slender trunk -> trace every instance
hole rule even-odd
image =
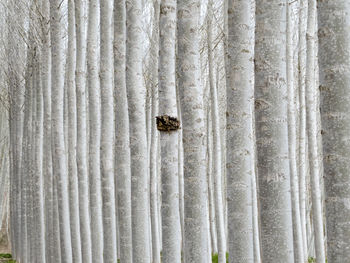
[[[161,209],[162,217],[162,262],[166,263],[177,262],[181,262],[181,245],[179,241],[181,233],[180,228],[179,201],[178,168],[178,129],[170,131],[160,131],[161,161],[161,177],[162,205]],[[177,119],[176,83],[175,78],[175,56],[176,34],[176,0],[162,0],[160,6],[159,33],[160,38],[159,41],[159,116],[169,116]]]
[[[39,62],[42,62],[40,55],[37,61],[36,70],[35,74],[36,78],[35,82],[36,86],[36,104],[35,127],[35,163],[34,184],[33,186],[35,195],[33,199],[34,203],[34,211],[36,230],[36,238],[35,242],[36,250],[36,262],[41,263],[46,262],[45,251],[45,243],[44,210],[43,168],[42,164],[43,154],[43,100],[41,80],[41,75],[40,66]]]
[[[64,263],[68,263],[72,262],[72,249],[71,242],[70,219],[69,207],[68,184],[67,168],[65,151],[63,119],[64,99],[64,84],[63,49],[61,17],[63,13],[63,8],[60,0],[52,0],[50,3],[50,14],[51,18],[50,22],[51,30],[51,42],[52,70],[51,75],[52,97],[52,139],[53,173],[57,183],[57,194],[59,217],[61,254],[62,262]]]
[[[228,58],[226,71],[227,77],[227,143],[227,185],[228,215],[229,257],[229,262],[254,262],[253,219],[252,215],[253,211],[252,202],[252,176],[254,176],[254,152],[252,151],[254,143],[252,124],[253,120],[254,76],[254,66],[253,62],[254,54],[254,19],[255,15],[254,10],[255,5],[253,1],[243,1],[230,0],[228,3],[228,38],[227,46]]]
[[[132,229],[133,251],[133,263],[150,263],[149,236],[149,224],[148,211],[149,207],[148,202],[148,189],[147,160],[147,146],[145,106],[145,95],[146,91],[143,85],[142,76],[142,46],[139,45],[142,41],[142,22],[141,17],[142,9],[141,2],[136,0],[126,1],[127,27],[127,35],[126,62],[126,83],[128,98],[130,130],[131,169],[132,209]]]
[[[300,212],[302,232],[303,243],[304,251],[304,261],[306,261],[308,257],[307,237],[306,224],[306,176],[307,172],[306,167],[306,116],[305,93],[306,59],[306,40],[307,18],[307,12],[308,0],[301,0],[300,4],[299,25],[299,59],[298,63],[299,73],[298,71],[299,77],[299,122],[300,120],[299,129],[299,186],[299,192]]]
[[[205,199],[205,192],[203,190],[206,185],[206,159],[205,152],[206,148],[205,131],[205,117],[203,101],[203,91],[200,81],[199,26],[199,19],[200,1],[196,0],[185,0],[183,1],[178,1],[177,15],[178,19],[177,27],[178,31],[178,61],[179,91],[181,108],[183,137],[184,157],[184,211],[185,215],[184,222],[185,237],[184,252],[185,262],[197,263],[203,263],[207,262],[207,231],[205,222],[206,218],[205,208],[202,204]]]
[[[101,167],[102,189],[103,211],[104,246],[104,263],[115,263],[117,260],[117,255],[116,250],[117,246],[116,241],[116,224],[115,201],[113,155],[114,131],[113,112],[114,114],[113,103],[113,34],[112,30],[113,14],[113,0],[102,0],[100,3],[100,16],[101,38],[100,57],[101,61],[100,66],[101,103],[101,115],[102,119],[101,126]]]
[[[92,262],[91,247],[90,213],[89,208],[89,197],[87,153],[87,132],[86,83],[86,26],[85,1],[81,0],[75,0],[75,8],[76,42],[76,69],[75,73],[76,83],[76,95],[77,99],[76,103],[77,117],[77,146],[76,150],[77,158],[78,186],[79,184],[79,212],[80,224],[81,244],[82,262],[87,263]]]
[[[158,183],[159,167],[158,163],[159,149],[158,145],[159,143],[159,138],[156,126],[156,117],[158,114],[158,73],[159,69],[158,67],[159,45],[159,27],[160,5],[160,1],[156,0],[153,4],[154,11],[153,22],[153,29],[151,38],[151,42],[149,62],[149,67],[150,75],[148,91],[149,95],[148,102],[150,105],[149,115],[151,125],[150,126],[149,150],[150,174],[150,201],[151,223],[152,254],[152,263],[160,263],[161,244],[160,237],[161,233],[161,216],[159,210],[159,203],[160,199],[158,194],[160,183]]]
[[[307,35],[306,34],[307,46],[307,52],[306,85],[306,114],[309,158],[311,182],[312,202],[312,210],[314,227],[316,256],[317,262],[326,262],[324,243],[324,230],[322,205],[320,181],[320,166],[318,153],[317,120],[317,101],[318,91],[316,85],[315,71],[316,55],[315,43],[316,25],[316,17],[317,9],[315,0],[309,1],[308,12]],[[329,259],[332,263],[334,260]]]
[[[81,238],[80,233],[79,210],[79,190],[78,185],[77,162],[76,150],[77,142],[77,129],[76,106],[76,89],[75,85],[76,57],[75,25],[74,5],[74,1],[70,0],[68,3],[68,37],[67,68],[67,77],[66,86],[68,106],[68,131],[67,135],[68,145],[68,162],[69,184],[69,189],[71,229],[72,250],[73,262],[82,263],[81,252]]]
[[[289,159],[291,184],[292,209],[294,244],[294,252],[295,260],[302,263],[304,260],[304,254],[300,214],[299,193],[298,173],[297,166],[296,145],[297,141],[296,134],[296,113],[295,91],[294,80],[294,72],[293,27],[293,4],[288,0],[287,3],[287,44],[286,50],[287,56],[287,77],[288,99],[288,141]]]
[[[287,97],[286,52],[285,44],[286,40],[286,1],[277,0],[269,1],[263,0],[256,3],[256,30],[255,53],[255,107],[258,167],[261,229],[262,261],[271,263],[280,262],[282,257],[284,262],[289,263],[294,262],[293,241],[292,213],[290,189],[290,175],[288,153]],[[267,26],[266,16],[275,18],[269,21]]]
[[[89,174],[91,221],[91,237],[92,257],[95,262],[103,262],[103,229],[102,206],[102,201],[100,165],[100,153],[101,131],[101,117],[100,92],[98,56],[98,44],[99,36],[98,32],[99,22],[99,1],[95,0],[90,0],[89,5],[87,43],[87,82],[88,86],[89,100],[88,104],[89,108]]]
[[[128,104],[125,78],[126,48],[126,15],[125,0],[115,0],[114,17],[114,70],[116,115],[115,132],[116,136],[115,143],[115,169],[117,176],[116,188],[118,204],[118,223],[120,239],[120,262],[130,263],[133,262],[132,255],[132,231],[131,202],[131,187],[130,154],[129,121]]]
[[[212,127],[213,137],[213,168],[214,186],[215,208],[215,212],[217,231],[218,255],[218,263],[226,263],[226,239],[224,221],[223,196],[222,195],[222,160],[221,142],[219,116],[219,110],[217,88],[214,81],[214,63],[212,41],[212,21],[213,11],[212,0],[209,4],[207,38],[208,45],[209,79],[210,90],[211,110]]]

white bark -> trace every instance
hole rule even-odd
[[[316,23],[316,1],[314,0],[309,1],[308,12],[307,33],[306,37],[307,45],[307,56],[306,79],[306,114],[308,143],[309,159],[311,181],[312,203],[312,210],[315,238],[315,246],[317,262],[326,262],[324,243],[324,230],[322,205],[320,181],[320,172],[321,172],[318,153],[317,116],[317,99],[318,93],[315,76],[316,50],[315,45]],[[331,263],[335,261],[329,259]]]
[[[145,122],[150,123],[149,132],[150,130],[149,145],[150,179],[150,205],[151,219],[152,259],[153,263],[160,263],[161,243],[160,239],[161,231],[161,223],[159,189],[161,184],[158,180],[161,176],[158,163],[159,149],[159,138],[156,123],[156,117],[158,114],[158,75],[159,67],[158,69],[159,46],[159,27],[160,5],[160,1],[153,1],[153,6],[154,12],[153,16],[152,35],[150,41],[149,71],[149,85],[147,90],[149,98],[146,99],[146,104],[149,102],[150,106],[146,105],[147,108],[150,107],[148,114],[146,109],[147,118]]]
[[[287,0],[287,37],[287,75],[288,103],[288,141],[289,159],[291,184],[292,209],[294,244],[294,252],[295,260],[302,263],[304,260],[304,253],[301,223],[300,215],[299,192],[296,147],[297,140],[296,133],[296,127],[297,123],[296,118],[297,111],[296,110],[294,77],[294,53],[293,32],[294,20],[293,7],[294,3]]]
[[[101,102],[101,115],[102,119],[101,126],[101,167],[102,189],[103,211],[104,246],[103,253],[105,263],[115,263],[117,260],[117,255],[116,250],[117,246],[116,239],[116,224],[115,201],[114,176],[114,169],[113,165],[114,161],[113,151],[114,135],[114,129],[113,86],[113,33],[112,29],[113,15],[113,0],[102,0],[100,3],[100,28],[101,35],[100,50],[101,52],[100,57],[101,61],[100,68]]]
[[[227,187],[228,191],[227,196],[228,217],[229,259],[230,262],[254,262],[253,219],[252,215],[253,211],[252,202],[252,176],[255,176],[254,169],[254,154],[253,150],[254,140],[252,127],[253,117],[254,79],[254,28],[254,1],[238,1],[232,0],[228,2],[228,38],[227,47],[228,57],[226,73],[227,77],[227,155],[226,159],[227,163]]]
[[[307,172],[306,165],[306,116],[305,93],[306,59],[306,40],[307,18],[307,12],[308,0],[300,0],[299,27],[299,45],[298,66],[299,70],[298,74],[299,82],[299,138],[299,171],[298,169],[299,177],[299,192],[300,212],[304,253],[304,261],[306,261],[308,257],[307,237],[306,222],[306,176]]]
[[[287,96],[286,63],[286,1],[276,0],[271,1],[261,0],[256,3],[256,30],[255,53],[255,107],[258,166],[261,230],[262,260],[270,263],[279,262],[283,258],[284,262],[289,263],[294,262],[293,249],[292,213],[290,189],[290,176],[288,154]],[[269,17],[275,19],[265,19]]]
[[[75,6],[76,52],[76,69],[75,73],[76,83],[77,111],[77,146],[76,150],[77,158],[78,186],[79,184],[79,210],[80,226],[81,244],[82,262],[87,263],[92,263],[91,246],[91,239],[89,205],[88,171],[87,156],[87,126],[86,89],[86,28],[85,1],[81,0],[75,0]]]
[[[149,236],[148,199],[148,176],[146,172],[148,168],[147,161],[147,144],[145,106],[145,95],[146,91],[143,85],[142,76],[142,62],[143,52],[141,44],[142,42],[142,22],[141,18],[142,10],[141,2],[136,0],[131,0],[126,2],[127,26],[127,36],[126,63],[126,83],[128,98],[130,130],[131,175],[132,203],[132,220],[133,260],[134,263],[150,263]]]
[[[200,1],[196,0],[177,1],[178,34],[179,90],[181,108],[183,136],[184,158],[184,212],[185,216],[184,221],[184,242],[184,256],[185,262],[197,263],[204,263],[208,261],[207,252],[207,231],[205,222],[206,218],[205,212],[207,208],[203,206],[203,201],[206,198],[204,189],[207,185],[206,181],[205,132],[205,117],[203,101],[203,90],[200,82],[199,39],[199,19]]]
[[[126,42],[126,17],[125,0],[115,0],[114,15],[114,70],[115,92],[116,115],[115,132],[116,136],[115,143],[115,169],[117,177],[116,182],[116,186],[118,205],[118,223],[120,239],[120,262],[132,263],[132,229],[131,206],[131,187],[130,154],[129,121],[128,104],[125,78]]]
[[[81,242],[79,214],[79,190],[78,185],[77,162],[76,150],[77,144],[77,126],[76,103],[76,89],[75,82],[76,60],[75,20],[74,1],[70,0],[68,3],[68,47],[66,67],[67,76],[66,87],[68,106],[68,131],[67,135],[68,145],[68,164],[69,186],[70,217],[71,224],[70,226],[71,230],[72,252],[73,262],[82,263],[81,252]]]
[[[92,257],[94,261],[103,262],[103,230],[102,207],[102,201],[100,165],[100,151],[101,129],[101,116],[99,72],[98,54],[99,34],[98,30],[99,26],[99,1],[95,0],[90,0],[88,10],[87,55],[87,79],[89,99],[88,105],[89,109],[89,174],[91,221],[91,239]]]
[[[64,98],[64,79],[62,29],[61,21],[62,11],[63,8],[60,0],[52,0],[50,3],[50,14],[51,18],[50,22],[51,30],[51,44],[52,70],[51,75],[52,97],[52,141],[53,169],[53,173],[57,183],[57,193],[59,217],[61,256],[63,263],[72,263],[72,254],[69,207],[68,184],[67,167],[65,153],[63,120]]]
[[[222,196],[222,180],[223,176],[222,169],[222,157],[221,142],[219,116],[218,94],[217,90],[218,86],[215,85],[214,76],[214,63],[212,41],[212,23],[213,9],[212,2],[210,2],[208,8],[209,8],[208,15],[208,25],[207,38],[208,45],[209,79],[210,92],[211,114],[212,123],[213,141],[213,172],[214,182],[215,210],[218,250],[218,263],[226,263],[226,239],[224,221],[223,194]]]
[[[36,104],[35,127],[35,161],[34,186],[33,184],[34,192],[34,219],[36,235],[35,245],[36,249],[35,253],[36,258],[36,262],[41,263],[46,262],[45,249],[45,231],[44,208],[43,175],[42,157],[43,159],[43,96],[42,92],[40,64],[38,64],[42,62],[40,56],[37,61],[35,76],[36,78],[35,85],[36,83]]]
[[[166,263],[177,262],[181,262],[181,247],[180,238],[181,234],[180,225],[179,205],[178,162],[178,130],[173,131],[160,131],[161,160],[161,175],[162,205],[161,209],[162,217],[162,262]],[[159,32],[160,37],[159,52],[159,115],[162,116],[166,115],[177,118],[176,84],[175,77],[175,55],[176,33],[176,0],[161,0],[160,9]]]

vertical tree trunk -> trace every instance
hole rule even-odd
[[[289,263],[294,262],[293,251],[293,240],[290,186],[290,176],[288,154],[287,96],[286,63],[286,50],[285,46],[286,40],[286,1],[276,0],[271,1],[261,0],[256,3],[256,30],[255,53],[255,107],[258,167],[261,228],[262,262],[279,262],[283,258],[284,262]],[[275,19],[268,21],[267,17]]]
[[[133,251],[133,263],[150,263],[149,237],[148,202],[148,192],[147,157],[147,146],[145,106],[145,95],[146,91],[143,85],[142,76],[142,46],[139,45],[142,43],[142,22],[141,18],[142,10],[141,2],[136,0],[131,0],[126,2],[127,25],[127,36],[126,63],[126,83],[128,98],[130,129],[131,170],[132,208],[132,229]]]
[[[184,210],[185,216],[184,221],[185,225],[184,229],[185,233],[184,254],[185,262],[197,263],[203,263],[207,262],[207,231],[205,223],[206,218],[205,213],[206,208],[202,206],[206,194],[203,190],[206,185],[205,128],[205,117],[203,101],[203,90],[200,83],[199,38],[199,19],[200,1],[196,0],[177,1],[178,6],[177,13],[178,21],[177,25],[178,33],[179,91],[180,97],[182,119],[184,158]]]
[[[33,184],[34,192],[34,211],[36,230],[35,228],[36,234],[35,246],[36,248],[36,262],[41,263],[46,262],[45,251],[45,238],[44,205],[43,173],[42,158],[43,160],[43,98],[41,80],[41,68],[40,64],[42,63],[41,57],[40,55],[37,61],[36,70],[35,74],[36,78],[35,85],[36,83],[36,105],[35,128],[35,161],[34,186]]]
[[[51,18],[50,22],[51,30],[51,56],[52,70],[51,74],[52,96],[52,139],[53,173],[57,183],[57,192],[60,232],[61,257],[63,263],[72,263],[72,258],[71,234],[70,227],[69,200],[68,193],[68,184],[67,167],[65,154],[64,133],[63,120],[64,98],[64,83],[63,50],[62,31],[61,18],[63,13],[62,10],[63,8],[60,0],[52,0],[50,3],[50,14]]]
[[[116,182],[116,186],[119,216],[118,219],[118,223],[120,239],[120,262],[133,263],[132,252],[132,229],[131,206],[131,193],[130,150],[129,125],[129,119],[128,106],[125,75],[126,51],[126,13],[125,0],[115,0],[114,17],[114,69],[115,93],[116,115],[115,132],[116,136],[115,143],[115,169],[117,177]]]
[[[75,0],[76,49],[76,67],[75,76],[76,80],[77,114],[77,146],[76,150],[77,158],[78,186],[79,184],[79,212],[80,224],[81,244],[82,262],[87,263],[92,263],[91,246],[90,215],[89,206],[88,170],[87,157],[87,121],[86,110],[87,112],[86,103],[86,29],[85,1],[81,0]]]
[[[181,234],[180,227],[179,204],[178,164],[178,130],[172,131],[160,131],[161,160],[161,176],[162,204],[161,209],[162,217],[162,262],[166,263],[177,262],[181,262],[181,245],[179,241]],[[159,46],[159,115],[177,118],[176,84],[175,77],[176,68],[175,63],[176,27],[176,0],[161,0],[160,7],[159,32],[160,39]]]
[[[254,254],[252,204],[252,176],[254,176],[254,142],[252,125],[253,119],[254,77],[254,65],[253,61],[254,55],[254,16],[254,1],[242,1],[230,0],[228,3],[228,27],[227,54],[228,58],[226,71],[227,77],[227,159],[227,187],[228,191],[227,195],[229,251],[229,262],[254,262]]]
[[[293,39],[294,13],[293,15],[294,4],[288,0],[287,3],[287,30],[286,34],[287,42],[286,40],[287,50],[287,78],[288,100],[288,140],[289,160],[291,183],[292,211],[294,244],[294,252],[295,260],[302,263],[304,259],[304,254],[302,234],[300,218],[299,189],[297,166],[296,143],[297,143],[296,130],[297,123],[296,120],[296,108],[295,95],[294,76],[295,78],[294,69],[294,46]]]
[[[100,92],[98,54],[99,36],[98,32],[99,24],[99,1],[95,0],[90,0],[88,10],[88,22],[87,45],[87,72],[89,108],[89,174],[91,221],[91,237],[92,257],[95,262],[103,262],[103,230],[102,207],[102,201],[100,165],[100,154],[101,132],[101,117]]]
[[[338,132],[337,128],[350,125],[350,120],[344,120],[341,116],[348,114],[350,110],[348,106],[342,107],[340,101],[346,100],[343,93],[347,84],[343,74],[338,75],[332,72],[334,68],[342,67],[345,72],[350,70],[350,64],[347,59],[342,61],[344,54],[342,49],[338,49],[333,46],[333,42],[345,40],[344,44],[350,43],[350,34],[344,36],[341,32],[346,34],[349,23],[343,24],[334,19],[324,12],[324,8],[337,13],[330,5],[319,3],[320,20],[319,39],[319,53],[320,77],[321,85],[319,86],[323,96],[321,105],[323,130],[325,182],[326,192],[326,203],[328,258],[328,262],[344,262],[350,260],[349,251],[349,243],[350,232],[348,228],[338,229],[337,215],[347,225],[350,218],[350,208],[344,209],[344,203],[338,199],[343,193],[347,203],[350,193],[349,189],[346,194],[342,189],[342,185],[350,185],[350,179],[348,175],[338,182],[337,173],[342,174],[344,167],[340,168],[343,164],[337,157],[350,155],[350,151],[342,152],[342,147],[346,147],[342,138],[343,131]],[[307,41],[306,98],[306,102],[310,168],[311,179],[313,218],[315,238],[316,262],[325,262],[324,231],[320,177],[321,170],[319,156],[317,115],[318,111],[317,101],[318,93],[315,76],[317,59],[316,55],[317,49],[315,44],[316,36],[317,4],[315,0],[309,1],[307,31],[306,37]],[[350,4],[344,2],[344,6],[336,1],[335,7],[343,14],[344,9],[350,10]],[[334,29],[339,33],[325,38],[325,34]],[[342,234],[347,245],[343,244],[342,237],[337,235],[339,230]],[[338,77],[345,82],[337,82]],[[346,167],[350,167],[346,162]]]
[[[306,165],[306,121],[305,89],[306,63],[306,38],[307,20],[307,16],[308,0],[300,0],[299,29],[299,53],[298,57],[299,59],[298,63],[299,73],[299,116],[299,158],[299,192],[300,212],[302,232],[304,252],[304,261],[307,261],[308,255],[306,223],[306,195],[307,191],[306,184],[306,176],[307,172]]]
[[[214,184],[215,208],[215,212],[217,231],[218,255],[218,263],[226,263],[226,239],[224,221],[223,196],[222,195],[222,180],[223,176],[222,169],[222,160],[221,142],[219,116],[219,110],[217,88],[215,85],[214,76],[214,63],[212,41],[212,29],[213,3],[211,0],[208,5],[208,19],[207,38],[208,46],[209,80],[210,91],[211,109],[212,124],[213,140],[213,170]]]
[[[76,88],[75,83],[76,61],[76,47],[75,13],[74,0],[69,0],[68,5],[68,38],[67,67],[66,73],[67,75],[66,87],[68,106],[68,131],[67,135],[68,145],[68,164],[70,211],[72,250],[73,262],[82,263],[81,252],[80,218],[79,213],[79,189],[78,185],[77,162],[76,150],[77,144],[77,126],[76,103]]]
[[[113,165],[114,161],[113,152],[114,135],[113,98],[113,36],[112,28],[113,16],[113,0],[102,0],[100,3],[100,14],[101,40],[100,55],[101,61],[100,65],[101,105],[101,115],[102,119],[101,126],[101,173],[102,183],[103,217],[104,241],[104,263],[115,263],[117,260],[117,255],[116,250],[117,246],[116,241],[116,225],[115,202],[114,175],[114,169]]]
[[[149,145],[150,179],[150,201],[151,223],[152,255],[152,263],[160,263],[161,243],[160,239],[161,233],[161,223],[160,208],[159,188],[160,184],[158,179],[159,171],[159,146],[158,148],[159,138],[156,123],[156,117],[158,114],[158,73],[159,69],[158,67],[159,45],[159,27],[160,5],[160,0],[153,1],[154,12],[153,17],[151,43],[149,61],[149,81],[148,94],[149,98],[146,99],[146,103],[150,103],[149,117],[150,126]],[[147,111],[146,112],[147,118],[148,118]],[[148,119],[146,120],[148,124]]]

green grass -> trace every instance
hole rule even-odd
[[[213,254],[212,257],[212,263],[218,263],[218,254],[216,253],[217,254]],[[226,262],[228,263],[228,253],[226,253]]]
[[[16,263],[16,261],[12,259],[12,255],[10,254],[0,254],[0,259],[1,259],[3,260],[0,262],[5,263]],[[5,261],[2,259],[7,259],[9,260]]]

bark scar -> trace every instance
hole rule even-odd
[[[180,129],[180,122],[176,117],[172,117],[167,115],[163,115],[161,116],[157,116],[156,119],[157,129],[160,131],[170,132],[171,131],[175,131],[179,129]]]

